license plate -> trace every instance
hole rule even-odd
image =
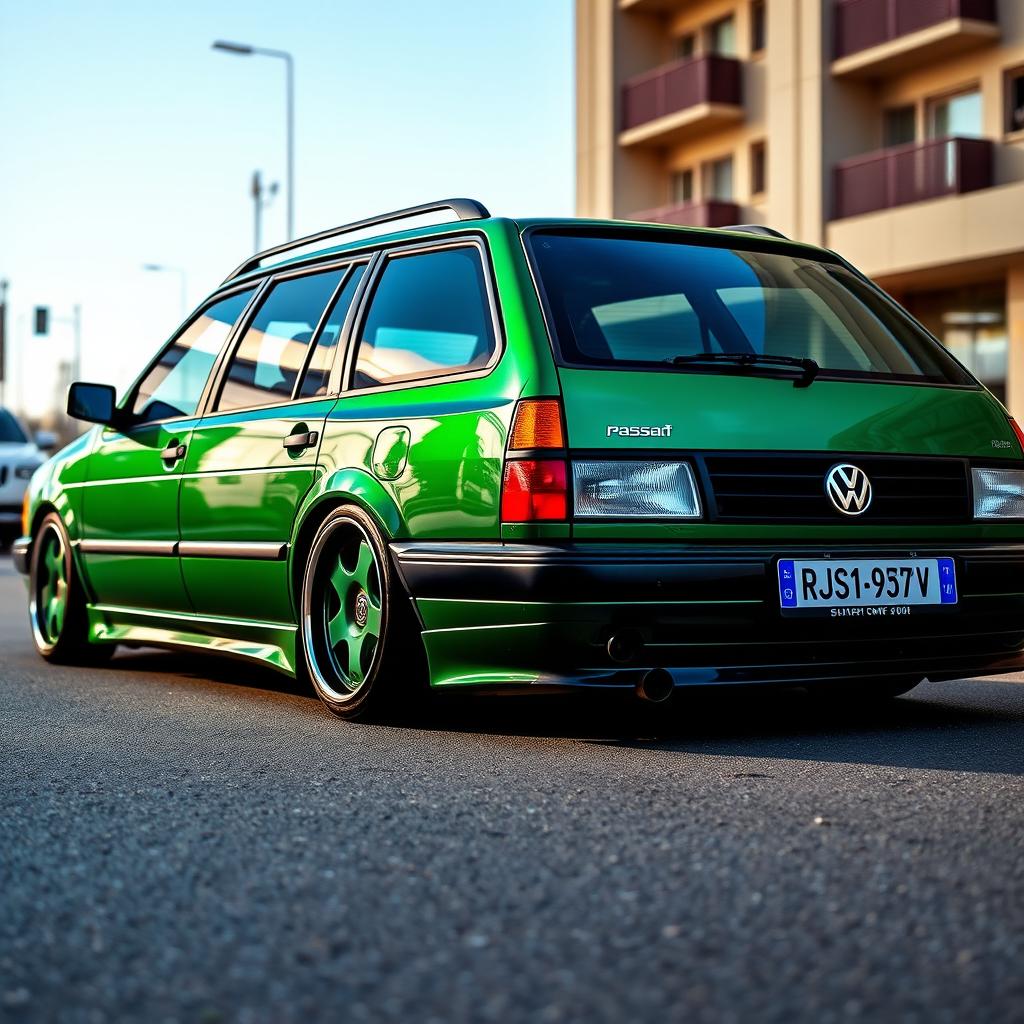
[[[784,614],[809,613],[839,617],[901,616],[912,614],[912,609],[924,607],[943,608],[957,605],[957,593],[954,560],[950,558],[908,558],[904,559],[781,559],[778,563],[780,605]]]

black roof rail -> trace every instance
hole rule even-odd
[[[281,255],[290,251],[363,229],[445,210],[451,211],[459,221],[490,218],[490,213],[484,205],[476,200],[464,198],[451,198],[402,209],[353,222],[319,232],[269,248],[253,255],[243,262],[225,279],[224,284],[258,267],[268,258]]]
[[[754,224],[740,224],[736,225],[727,225],[721,229],[724,230],[747,233],[789,240],[783,233],[773,228],[764,225]]]

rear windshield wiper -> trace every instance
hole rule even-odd
[[[813,358],[801,358],[770,354],[725,352],[719,353],[708,352],[694,354],[680,355],[664,360],[672,366],[685,366],[691,364],[722,362],[739,366],[774,365],[799,368],[802,372],[800,376],[794,380],[794,387],[808,387],[820,371],[819,365]]]

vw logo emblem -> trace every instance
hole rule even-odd
[[[366,626],[368,619],[369,603],[368,598],[365,592],[360,591],[356,598],[354,611],[356,624],[360,629]]]
[[[826,477],[825,484],[826,493],[836,509],[844,515],[859,515],[866,511],[872,501],[872,487],[867,475],[859,468],[850,464],[838,464],[831,468]]]

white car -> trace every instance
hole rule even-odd
[[[55,445],[55,438],[51,433],[40,431],[32,441],[20,423],[8,410],[0,408],[0,548],[7,548],[21,532],[21,517],[23,497],[32,474],[46,459],[42,449],[51,450]]]

